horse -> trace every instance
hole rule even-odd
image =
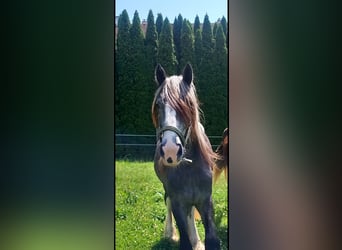
[[[226,180],[228,181],[228,163],[227,165],[228,159],[228,128],[225,128],[222,135],[222,140],[220,144],[215,151],[220,157],[215,160],[215,166],[213,170],[213,174],[214,184],[223,171],[224,172]]]
[[[152,105],[152,118],[156,131],[156,147],[154,159],[154,168],[157,176],[163,185],[165,193],[164,199],[167,207],[166,222],[164,236],[170,240],[177,241],[178,237],[172,220],[175,219],[179,232],[179,249],[183,250],[194,249],[202,249],[213,250],[220,249],[220,242],[214,221],[214,211],[212,197],[212,169],[218,156],[212,149],[210,142],[200,121],[201,112],[195,86],[193,82],[193,72],[192,67],[189,63],[184,67],[182,75],[168,76],[162,66],[158,64],[155,69],[155,79],[157,87]],[[194,214],[196,210],[200,213],[205,230],[204,246],[199,237],[195,222]]]

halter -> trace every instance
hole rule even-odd
[[[177,134],[181,141],[183,147],[185,148],[186,144],[188,141],[190,134],[190,127],[189,127],[186,129],[184,135],[183,132],[178,129],[177,127],[171,126],[164,126],[166,127],[156,129],[156,133],[157,141],[161,138],[163,132],[168,131],[172,131]],[[184,160],[188,162],[192,162],[193,161],[184,157],[183,158],[182,160]]]
[[[184,137],[183,133],[177,128],[173,126],[166,126],[162,128],[157,128],[156,132],[157,140],[161,137],[162,133],[166,131],[172,131],[178,135],[180,139],[183,146],[185,146],[185,144],[187,141],[189,134],[189,129],[187,129],[185,135],[187,137]]]

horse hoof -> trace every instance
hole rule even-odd
[[[174,242],[178,242],[179,240],[178,234],[177,236],[176,234],[174,235],[169,239]]]
[[[204,244],[200,241],[199,240],[193,248],[193,250],[205,250]]]
[[[173,242],[177,242],[179,241],[179,237],[176,233],[175,231],[173,232],[165,232],[165,235],[164,235],[167,240],[168,238],[168,240]]]

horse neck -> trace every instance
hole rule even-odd
[[[202,159],[203,155],[203,151],[202,153],[199,143],[197,139],[190,139],[189,142],[186,147],[186,157],[192,160],[197,159]]]

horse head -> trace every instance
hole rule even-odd
[[[152,108],[153,118],[157,131],[157,145],[159,149],[160,158],[164,166],[172,167],[176,167],[184,158],[186,144],[189,138],[190,132],[190,125],[191,121],[190,114],[186,112],[189,109],[186,97],[191,87],[193,76],[192,66],[188,63],[184,68],[182,76],[175,76],[167,77],[166,73],[162,66],[158,64],[155,70],[155,79],[159,87],[156,93]]]

